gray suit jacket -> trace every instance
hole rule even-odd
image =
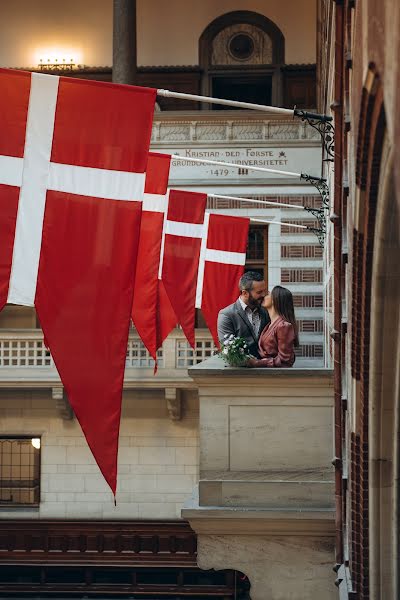
[[[222,343],[226,334],[244,338],[246,340],[250,353],[257,358],[259,358],[259,353],[258,344],[259,338],[264,328],[270,321],[268,313],[264,308],[260,307],[261,322],[258,336],[256,336],[253,328],[245,312],[242,308],[238,299],[236,302],[226,307],[219,312],[217,324],[218,330],[218,337],[221,343]]]

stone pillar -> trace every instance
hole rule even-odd
[[[113,82],[128,84],[136,84],[137,60],[136,37],[136,0],[113,0],[113,65],[112,76]]]

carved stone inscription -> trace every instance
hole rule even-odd
[[[319,148],[311,147],[249,147],[184,148],[163,148],[163,152],[170,154],[179,154],[182,158],[172,160],[171,166],[170,181],[177,183],[185,181],[201,182],[205,181],[213,181],[223,183],[230,181],[237,183],[238,179],[244,183],[254,180],[268,180],[291,179],[295,185],[298,181],[297,177],[253,170],[249,167],[259,167],[287,172],[304,173],[319,176],[321,163],[321,152]],[[240,164],[239,168],[220,165],[207,164],[206,162],[191,162],[188,158],[202,159]]]

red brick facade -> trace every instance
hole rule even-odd
[[[384,544],[384,540],[378,538],[370,539],[371,521],[371,438],[373,430],[370,420],[375,415],[371,409],[371,379],[374,367],[371,345],[371,327],[374,304],[372,293],[374,256],[381,239],[375,239],[378,198],[383,189],[382,168],[385,158],[385,137],[389,127],[385,112],[395,96],[391,87],[394,81],[384,73],[390,62],[389,73],[396,72],[394,41],[390,47],[386,41],[390,32],[388,15],[400,14],[399,5],[390,1],[381,3],[370,0],[359,2],[348,0],[331,2],[319,0],[320,15],[330,15],[330,36],[322,31],[320,41],[323,57],[319,68],[323,83],[320,96],[324,113],[332,106],[335,114],[335,151],[333,203],[326,262],[334,267],[326,304],[327,313],[333,297],[334,317],[330,340],[335,373],[335,433],[336,543],[337,568],[342,574],[337,581],[341,598],[357,600],[392,597],[379,591],[384,585],[389,562],[394,559],[381,551],[381,558],[386,564],[379,578],[370,574],[382,568],[370,561],[371,549],[379,557],[380,550],[370,546]],[[335,61],[330,63],[328,40],[335,45]],[[325,96],[330,78],[334,81],[331,97]],[[400,132],[396,110],[390,120]],[[349,579],[343,580],[343,571],[349,568]],[[391,52],[390,58],[383,56],[388,47]],[[389,108],[394,111],[394,102]]]

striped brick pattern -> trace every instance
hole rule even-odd
[[[291,245],[285,244],[281,244],[281,258],[296,259],[321,259],[323,255],[323,250],[321,246],[317,245],[305,245],[295,244]]]
[[[294,308],[323,308],[323,294],[293,294]]]
[[[296,350],[296,356],[303,358],[323,358],[323,344],[303,344],[298,348]]]
[[[323,273],[322,269],[285,269],[287,268],[281,270],[281,279],[282,283],[321,283],[323,280]]]
[[[310,319],[304,320],[306,319],[301,319],[297,321],[299,329],[299,332],[323,332],[323,320],[321,319]]]

